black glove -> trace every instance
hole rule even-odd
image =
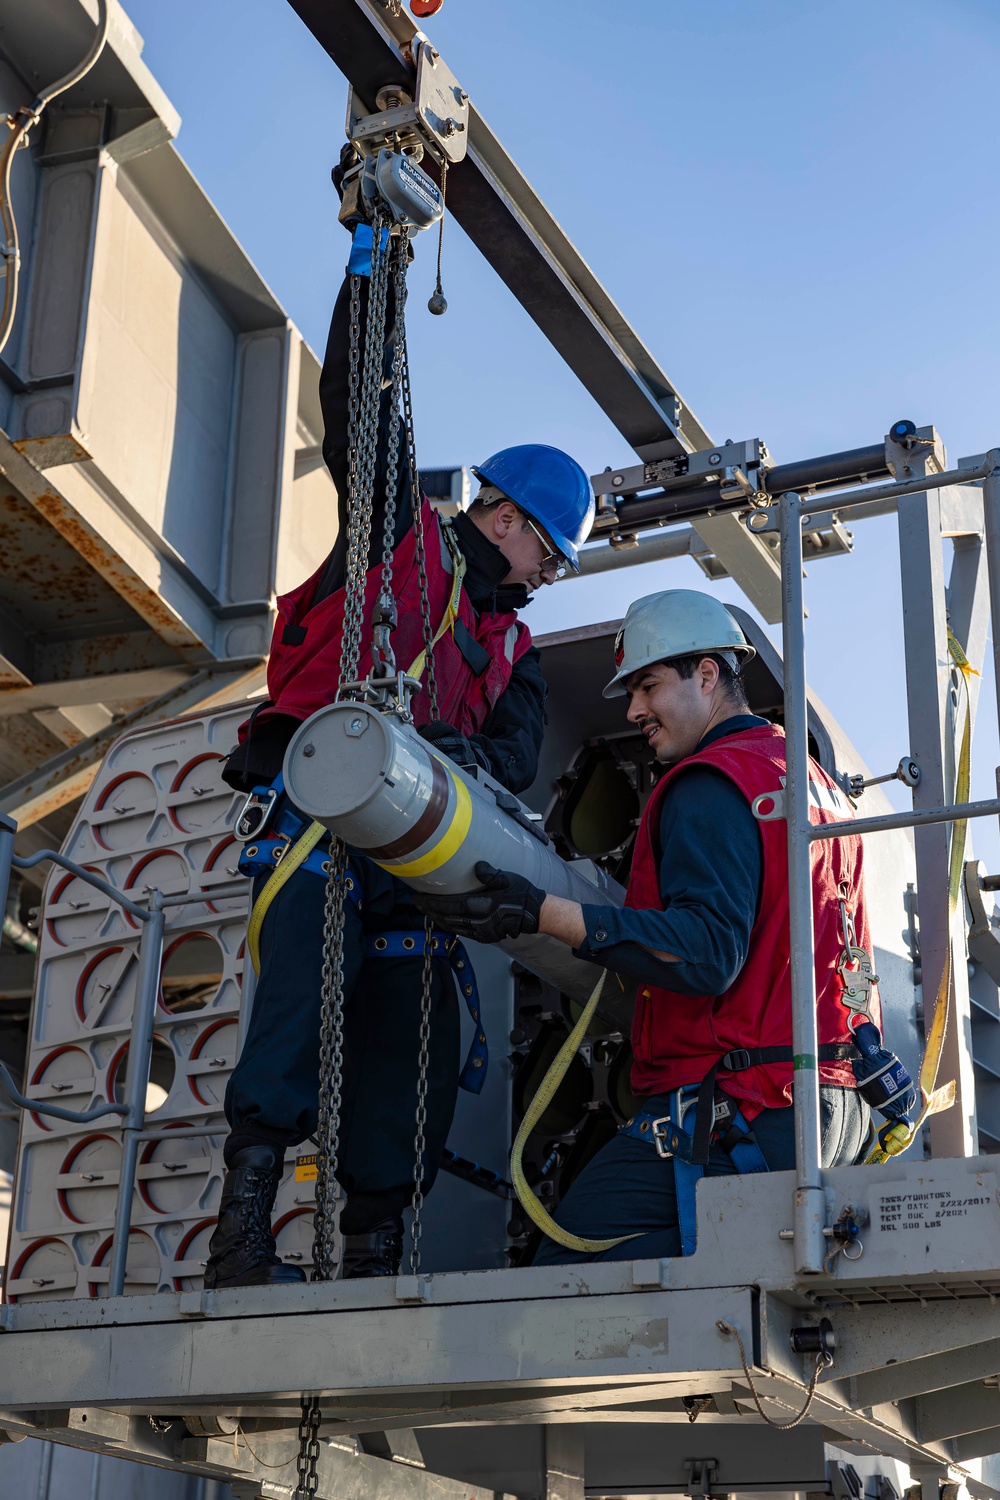
[[[538,931],[540,910],[546,893],[520,875],[496,869],[486,861],[479,861],[475,867],[475,874],[482,883],[481,888],[459,894],[435,895],[423,892],[413,892],[413,900],[419,910],[432,919],[435,925],[465,938],[484,943],[491,943]]]
[[[439,752],[463,767],[478,766],[488,769],[486,762],[477,752],[470,740],[453,726],[444,721],[435,720],[419,728],[418,733]]]

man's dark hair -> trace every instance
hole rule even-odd
[[[735,706],[749,712],[750,710],[741,674],[733,669],[722,655],[714,652],[702,652],[669,659],[667,664],[674,668],[683,680],[691,679],[699,663],[707,657],[715,662],[719,669],[719,681],[725,693]]]

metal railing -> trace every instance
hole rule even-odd
[[[124,1101],[100,1104],[82,1112],[30,1098],[17,1089],[8,1070],[0,1063],[0,1088],[19,1109],[82,1125],[111,1114],[122,1117],[122,1157],[113,1233],[108,1295],[117,1296],[124,1294],[133,1197],[140,1144],[150,1140],[202,1136],[220,1132],[218,1126],[195,1126],[165,1131],[146,1127],[146,1095],[150,1077],[155,1016],[161,981],[166,907],[194,904],[210,894],[200,889],[167,895],[155,888],[147,888],[147,904],[140,904],[95,873],[54,850],[44,849],[26,858],[14,854],[16,823],[0,814],[0,911],[4,911],[12,868],[29,869],[47,861],[55,864],[99,891],[141,924],[136,987],[128,1050]],[[212,899],[247,893],[246,880],[228,885],[212,885]]]
[[[782,495],[775,509],[751,512],[745,523],[755,533],[778,530],[781,560],[786,774],[785,794],[776,793],[773,809],[756,815],[766,820],[784,817],[787,825],[793,1025],[796,1188],[793,1220],[796,1271],[801,1274],[821,1274],[827,1247],[823,1232],[826,1218],[821,1149],[816,978],[815,974],[811,845],[815,841],[943,822],[949,823],[1000,813],[1000,800],[986,800],[835,823],[812,825],[809,816],[809,779],[802,521],[819,515],[838,514],[877,499],[900,498],[950,486],[983,482],[984,518],[995,673],[1000,707],[1000,449],[993,449],[976,465],[840,495],[804,498],[793,492]]]

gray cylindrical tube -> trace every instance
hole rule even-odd
[[[479,860],[525,876],[546,892],[584,904],[621,905],[621,892],[588,861],[579,866],[561,859],[539,829],[533,832],[523,806],[489,778],[475,779],[437,752],[398,717],[347,701],[319,710],[293,735],[284,760],[284,784],[292,803],[378,865],[420,891],[462,892],[479,886],[474,867]],[[600,975],[599,968],[573,956],[571,949],[546,936],[523,936],[503,946],[516,959],[575,999],[587,999]],[[629,1004],[619,1002],[620,1024],[626,1027]],[[623,996],[616,983],[604,987]]]

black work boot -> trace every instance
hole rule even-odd
[[[343,1279],[381,1276],[385,1277],[398,1275],[402,1258],[403,1238],[403,1222],[401,1218],[391,1217],[382,1221],[371,1230],[362,1234],[349,1234],[344,1236]]]
[[[271,1144],[261,1143],[245,1147],[235,1153],[224,1181],[218,1221],[210,1242],[210,1256],[206,1265],[204,1284],[208,1289],[303,1282],[306,1278],[302,1269],[284,1264],[278,1257],[271,1228],[271,1214],[282,1173],[283,1155]]]

